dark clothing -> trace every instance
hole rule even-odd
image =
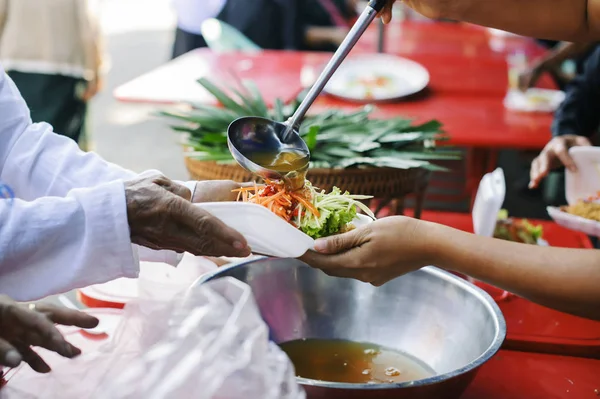
[[[581,70],[571,82],[565,88],[566,97],[555,113],[551,129],[553,137],[567,135],[578,135],[590,137],[594,136],[600,127],[600,45],[595,45],[585,58],[581,59]],[[550,172],[543,184],[543,194],[545,202],[549,205],[559,206],[566,203],[565,190],[565,172],[562,168]]]
[[[335,26],[335,22],[331,16],[321,4],[319,0],[305,0],[305,5],[300,9],[302,18],[305,24],[315,26],[323,26],[327,27],[331,26]],[[349,20],[355,16],[355,12],[348,6],[346,0],[331,0],[338,10],[344,19]]]
[[[566,96],[565,100],[560,106],[555,114],[552,126],[552,136],[568,135],[572,134],[590,137],[595,134],[600,126],[600,45],[596,45],[583,63],[582,72],[577,74],[575,78],[568,84],[565,90]]]
[[[573,60],[575,62],[576,70],[576,74],[581,74],[584,68],[584,64],[586,60],[593,50],[593,48],[580,55]],[[537,39],[536,41],[543,46],[549,49],[554,49],[562,42],[549,40]],[[565,89],[562,86],[561,89]]]
[[[227,0],[223,9],[216,18],[232,26],[262,49],[283,50],[314,50],[335,51],[336,47],[330,47],[318,49],[308,48],[305,43],[305,30],[307,26],[335,26],[334,21],[318,0]],[[200,47],[207,47],[206,41],[200,36],[177,29],[173,53],[173,58]],[[353,12],[346,4],[346,0],[332,0],[345,19],[353,17]]]
[[[305,0],[228,0],[218,18],[232,26],[261,48],[279,50],[297,50],[302,40],[302,25],[298,18],[300,5]]]
[[[227,0],[224,7],[216,18],[232,26],[260,48],[277,50],[298,49],[302,39],[302,27],[297,17],[299,4],[305,0]],[[173,50],[173,58],[195,49],[208,46],[202,36],[194,34],[177,29],[175,42]]]
[[[78,143],[84,131],[87,109],[87,104],[81,98],[81,94],[85,88],[85,81],[77,78],[59,75],[50,75],[35,73],[27,73],[12,71],[6,71],[19,90],[29,108],[33,122],[46,122],[53,126],[54,132],[69,137]]]
[[[200,48],[207,47],[207,44],[202,35],[200,35],[184,31],[177,27],[173,49],[172,58],[178,57],[190,51]]]

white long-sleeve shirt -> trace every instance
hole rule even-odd
[[[0,181],[13,189],[16,199],[0,199],[0,292],[22,301],[37,299],[49,295],[122,277],[137,277],[139,270],[138,257],[150,261],[175,261],[177,255],[169,251],[156,252],[131,244],[127,215],[123,180],[134,178],[136,174],[105,161],[95,154],[82,152],[73,140],[54,133],[48,124],[32,124],[27,106],[11,79],[0,69]]]

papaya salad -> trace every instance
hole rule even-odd
[[[371,218],[375,219],[375,215],[361,200],[371,199],[371,196],[357,195],[352,195],[347,192],[343,192],[335,186],[330,193],[314,188],[308,180],[302,189],[295,191],[289,191],[282,182],[268,181],[265,185],[256,185],[252,187],[246,187],[234,190],[238,195],[237,201],[253,203],[264,206],[275,214],[314,239],[338,234],[349,231],[355,228],[353,222],[357,215],[357,208],[361,210]]]

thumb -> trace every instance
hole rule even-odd
[[[591,146],[592,144],[590,140],[587,137],[583,136],[577,136],[574,141],[575,142],[575,146]]]
[[[366,226],[363,228],[356,229],[349,232],[316,240],[315,245],[315,251],[325,254],[335,254],[346,251],[363,244],[367,241],[367,237],[369,230]]]

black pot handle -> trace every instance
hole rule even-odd
[[[371,0],[368,5],[376,11],[379,12],[381,11],[388,1],[389,0]]]

